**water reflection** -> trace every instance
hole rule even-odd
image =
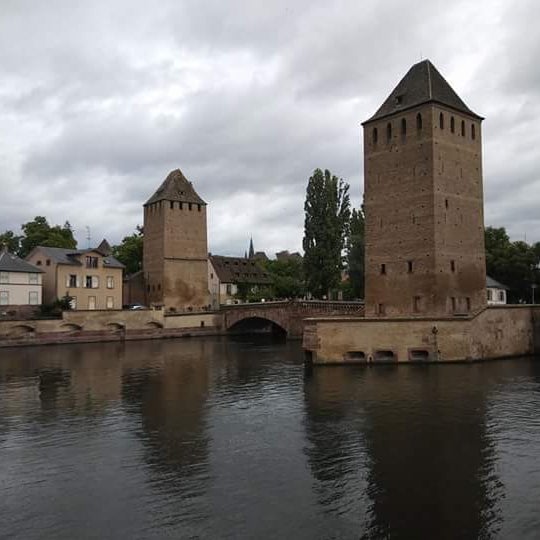
[[[0,537],[31,538],[321,538],[536,538],[540,525],[536,507],[540,494],[540,419],[540,363],[513,361],[479,365],[317,369],[305,376],[299,344],[249,339],[228,340],[215,338],[0,350]]]
[[[358,529],[362,538],[410,538],[413,530],[415,538],[488,538],[495,535],[500,525],[500,509],[497,504],[503,495],[502,485],[496,473],[494,444],[486,432],[486,405],[489,389],[482,366],[452,367],[443,368],[431,366],[419,368],[395,367],[355,370],[328,369],[316,370],[306,384],[307,436],[311,443],[308,454],[322,505],[338,513],[355,504],[354,512],[359,516]],[[356,500],[351,499],[351,493],[357,494]]]

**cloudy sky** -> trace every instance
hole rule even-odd
[[[61,1],[0,0],[0,230],[15,229],[37,215],[45,215],[52,224],[70,221],[83,248],[88,225],[94,244],[105,236],[114,244],[142,223],[142,205],[171,170],[180,167],[209,205],[209,250],[223,254],[243,254],[252,233],[256,248],[271,253],[281,249],[300,250],[303,230],[303,201],[308,177],[315,167],[327,168],[350,183],[353,203],[358,205],[363,188],[361,122],[371,115],[413,63],[429,57],[473,111],[486,117],[483,128],[486,225],[505,226],[514,239],[540,240],[538,202],[540,195],[540,73],[537,64],[540,36],[530,24],[540,16],[540,4],[531,0],[424,1],[372,0],[154,0]]]

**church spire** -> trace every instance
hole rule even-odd
[[[253,240],[251,236],[250,240],[249,251],[249,257],[250,259],[254,257],[255,251],[254,253]]]

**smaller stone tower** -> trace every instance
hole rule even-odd
[[[208,256],[206,204],[180,170],[178,169],[171,172],[157,190],[144,205],[144,229],[143,268],[147,299],[149,305],[160,305],[169,310],[199,309],[209,304],[207,260]]]

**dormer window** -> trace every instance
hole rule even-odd
[[[402,105],[403,101],[403,95],[398,95],[397,97],[396,95],[395,101],[396,105]]]
[[[97,268],[98,266],[98,258],[93,256],[86,256],[85,258],[86,268]]]

